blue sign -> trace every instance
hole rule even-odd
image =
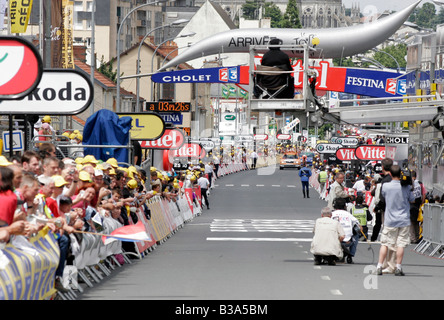
[[[14,130],[12,133],[13,141],[12,151],[22,151],[24,150],[23,137],[23,132],[20,130]],[[9,152],[10,150],[10,135],[9,131],[3,131],[3,148],[5,152]]]
[[[347,68],[346,79],[344,88],[344,92],[375,97],[387,97],[402,96],[407,93],[407,88],[406,75],[399,73],[359,69]]]
[[[183,122],[183,115],[180,113],[161,113],[160,115],[163,119],[165,123],[170,123],[176,125],[181,125]]]
[[[196,69],[182,70],[163,72],[157,73],[151,76],[151,81],[158,83],[239,83],[240,79],[240,69],[239,65],[234,67],[208,68],[200,69]]]

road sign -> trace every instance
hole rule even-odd
[[[163,119],[158,114],[152,113],[118,113],[117,116],[122,117],[127,116],[132,117],[132,127],[130,131],[131,139],[136,140],[155,140],[161,137],[165,130],[165,124]]]
[[[0,100],[17,99],[25,96],[35,89],[41,79],[43,70],[43,66],[41,58],[35,46],[29,42],[19,37],[2,37],[0,39]]]
[[[43,72],[41,80],[37,87],[25,97],[18,100],[9,100],[0,102],[0,113],[13,114],[49,114],[70,115],[77,114],[85,110],[91,103],[93,96],[93,86],[88,76],[82,72],[70,69],[48,69]]]
[[[14,130],[12,133],[13,139],[13,143],[12,150],[15,151],[22,151],[24,150],[23,137],[23,131],[19,130]],[[10,152],[10,144],[9,146],[10,140],[10,132],[8,131],[4,131],[3,134],[3,148],[4,152]]]

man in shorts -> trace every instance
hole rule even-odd
[[[389,247],[396,247],[396,263],[395,276],[405,276],[401,266],[405,247],[410,244],[410,238],[409,234],[410,226],[410,202],[414,202],[414,198],[411,185],[401,185],[401,168],[397,165],[393,165],[390,170],[392,181],[382,185],[381,194],[385,197],[386,203],[386,207],[384,217],[384,227],[381,236],[381,245],[376,273],[378,275],[382,275],[382,266],[387,254]]]

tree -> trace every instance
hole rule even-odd
[[[398,44],[396,45],[389,46],[382,50],[387,53],[379,52],[375,53],[373,58],[379,62],[387,68],[395,69],[399,68],[396,62],[398,62],[401,69],[405,69],[406,63],[405,57],[407,54],[407,44]]]
[[[271,28],[279,28],[281,24],[281,21],[283,17],[282,13],[275,3],[269,2],[265,2],[264,13],[264,17],[266,18],[270,18],[271,22]]]
[[[283,17],[281,25],[282,28],[302,28],[302,25],[299,16],[299,11],[298,9],[296,0],[289,0],[287,6],[286,10]]]
[[[98,71],[106,76],[114,82],[116,83],[117,81],[117,71],[113,71],[112,68],[112,63],[108,62],[105,63],[104,61],[104,57],[102,55],[100,66],[98,69]]]
[[[247,0],[242,6],[243,17],[248,20],[254,20],[259,18],[259,9],[260,11],[262,4],[263,6],[263,0]]]

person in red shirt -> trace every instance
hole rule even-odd
[[[5,242],[9,241],[10,235],[22,235],[25,231],[25,220],[14,221],[14,215],[17,208],[18,199],[17,198],[13,191],[13,179],[14,175],[12,170],[7,167],[0,167],[0,202],[2,207],[0,211],[0,242]]]

